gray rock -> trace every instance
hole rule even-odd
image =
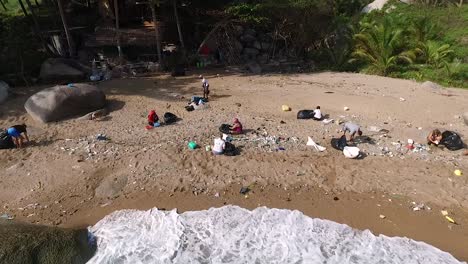
[[[237,25],[234,27],[234,31],[236,35],[237,36],[241,36],[243,33],[244,29],[241,25]]]
[[[248,34],[245,34],[241,36],[240,39],[242,42],[246,43],[250,43],[255,41],[257,39],[253,36]]]
[[[243,47],[242,43],[236,40],[236,42],[235,40],[233,44],[235,48],[235,49],[240,51],[244,48]]]
[[[0,104],[4,102],[7,99],[8,95],[9,85],[5,82],[0,80]]]
[[[261,43],[258,41],[254,41],[252,45],[252,47],[258,50],[261,50],[262,48]]]
[[[75,84],[71,87],[67,86],[56,86],[45,89],[33,95],[26,101],[25,106],[26,111],[36,120],[44,123],[48,122],[57,121],[76,116],[80,116],[99,109],[105,108],[106,100],[105,94],[96,86],[85,84]]]
[[[261,52],[257,49],[253,48],[244,48],[243,53],[247,55],[250,55],[255,56],[259,54]]]
[[[261,49],[264,51],[266,51],[270,49],[271,45],[271,43],[267,42],[261,42]]]
[[[246,29],[245,28],[244,35],[247,35],[256,36],[256,31],[254,29],[250,28]]]
[[[121,193],[124,187],[127,185],[128,179],[125,175],[121,175],[116,177],[114,176],[109,176],[103,180],[100,184],[95,190],[95,196],[99,198],[103,198],[105,199],[109,198],[112,199],[118,197]]]
[[[84,66],[74,60],[61,58],[48,58],[41,66],[40,75],[40,79],[48,81],[59,80],[65,80],[69,81],[78,80],[85,78],[87,74],[88,69]]]
[[[466,125],[468,125],[468,112],[466,112],[463,114],[463,118]]]
[[[440,90],[444,88],[438,84],[434,83],[430,81],[427,81],[423,83],[422,82],[421,87],[428,89],[436,90]]]
[[[258,63],[254,62],[251,62],[247,64],[247,67],[251,73],[256,74],[260,74],[262,72],[262,68],[261,67]]]

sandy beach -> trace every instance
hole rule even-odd
[[[0,128],[26,122],[32,143],[25,149],[2,150],[0,158],[0,214],[5,213],[26,222],[69,227],[92,225],[112,211],[124,208],[148,209],[154,207],[184,211],[234,204],[251,209],[260,206],[297,209],[312,217],[328,219],[360,229],[369,229],[375,233],[391,236],[403,236],[426,242],[452,254],[460,260],[468,260],[466,245],[468,238],[468,157],[461,151],[451,151],[434,147],[416,152],[408,151],[404,146],[409,138],[420,144],[426,144],[426,135],[434,128],[457,131],[467,143],[468,128],[461,117],[468,104],[468,90],[428,87],[412,81],[357,74],[331,72],[291,75],[246,75],[224,70],[209,72],[191,72],[185,77],[175,78],[165,75],[106,81],[99,84],[108,97],[110,114],[101,120],[70,120],[47,124],[36,123],[25,111],[23,105],[29,96],[44,87],[19,88],[7,102],[0,106]],[[330,145],[331,138],[340,136],[340,125],[310,120],[296,120],[297,110],[313,109],[318,105],[333,120],[353,121],[361,125],[366,140],[357,140],[357,145],[365,155],[362,159],[347,159]],[[218,127],[224,123],[230,123],[235,116],[242,121],[246,130],[245,135],[235,137],[234,144],[242,150],[238,157],[214,156],[204,148],[219,136]],[[211,95],[208,109],[187,112],[184,107],[192,95],[201,95],[202,89],[198,74],[204,74],[210,82]],[[167,111],[181,118],[176,124],[145,130],[147,112],[153,108],[161,116]],[[319,153],[306,145],[308,135],[328,150]],[[451,224],[441,215],[440,210],[447,210],[458,224]],[[188,141],[195,141],[202,147],[195,150],[187,149]],[[251,190],[246,196],[239,194],[239,188],[248,186]],[[283,103],[293,108],[290,112],[280,111]],[[96,134],[105,134],[110,140],[96,140]],[[453,175],[456,168],[464,172],[462,176]],[[423,207],[420,211],[412,209],[422,203]]]

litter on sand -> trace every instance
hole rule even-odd
[[[458,169],[454,171],[454,174],[457,176],[462,176],[463,174],[461,170]]]
[[[326,148],[315,143],[311,137],[308,137],[308,141],[306,145],[309,146],[310,146],[314,147],[317,151],[322,152],[326,150]]]
[[[360,149],[356,147],[351,147],[347,146],[343,148],[343,153],[347,159],[348,158],[353,159],[358,157],[360,153]]]
[[[284,112],[288,111],[291,111],[291,108],[287,105],[282,105],[282,111],[286,111]]]

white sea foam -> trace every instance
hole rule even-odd
[[[153,209],[148,211],[124,210],[115,212],[107,216],[90,229],[98,238],[97,254],[87,263],[129,263],[133,264],[142,263],[335,263],[339,264],[348,263],[422,263],[426,264],[461,263],[451,255],[427,244],[406,238],[380,236],[375,236],[369,231],[361,231],[330,221],[310,218],[298,211],[294,211],[261,207],[251,211],[235,206],[227,206],[220,208],[214,208],[204,211],[187,212],[179,214],[174,210],[169,212]]]

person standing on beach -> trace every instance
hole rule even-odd
[[[204,99],[208,99],[209,94],[210,92],[209,88],[209,84],[206,78],[204,78],[201,74],[200,77],[202,80],[203,93],[203,97]]]
[[[21,148],[23,146],[24,142],[29,142],[29,138],[27,134],[27,128],[26,124],[22,124],[20,125],[16,125],[9,128],[7,130],[8,135],[12,138],[13,141],[17,148]]]
[[[356,124],[351,122],[347,122],[342,126],[343,135],[346,135],[346,132],[348,132],[350,133],[350,137],[349,141],[353,141],[356,133],[360,136],[362,135],[362,132],[359,125]]]

